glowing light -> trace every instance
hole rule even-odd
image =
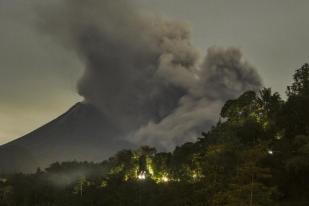
[[[277,133],[275,137],[278,141],[279,140],[282,138],[282,134],[278,133],[278,135]]]
[[[170,179],[166,176],[164,176],[160,179],[162,179],[162,182],[168,182],[169,180]]]
[[[148,162],[147,165],[147,169],[150,175],[154,175],[154,172],[150,162]]]
[[[142,171],[138,176],[138,179],[141,180],[145,180],[146,178],[146,171]]]
[[[108,181],[102,181],[101,185],[99,186],[104,187],[106,187],[108,185],[107,182]]]
[[[272,150],[268,150],[268,154],[273,155],[273,151]]]
[[[193,171],[192,173],[192,177],[193,179],[197,179],[198,177],[198,175],[196,171]]]

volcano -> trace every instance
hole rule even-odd
[[[26,173],[35,171],[38,167],[43,168],[54,162],[69,161],[77,160],[78,161],[101,161],[107,158],[123,148],[130,148],[130,144],[121,138],[121,133],[94,105],[79,102],[62,115],[52,121],[28,134],[4,145],[0,146],[0,173],[24,172]]]

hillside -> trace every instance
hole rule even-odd
[[[30,172],[35,171],[37,167],[43,168],[55,161],[83,160],[94,161],[105,159],[124,146],[124,142],[116,138],[120,133],[104,117],[94,106],[84,103],[77,103],[65,113],[54,120],[26,135],[18,139],[1,146],[0,149],[0,172]],[[130,144],[126,143],[126,147]]]

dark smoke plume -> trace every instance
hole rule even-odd
[[[240,51],[233,48],[226,49],[210,48],[204,58],[201,52],[191,44],[191,30],[187,24],[160,16],[144,12],[128,0],[65,0],[61,1],[54,1],[47,4],[44,0],[44,6],[39,8],[40,18],[39,26],[45,32],[50,34],[65,47],[76,52],[85,64],[85,72],[78,86],[78,90],[85,100],[99,108],[107,117],[123,131],[123,137],[137,144],[148,144],[165,149],[169,149],[176,145],[188,140],[193,140],[201,131],[206,130],[217,121],[220,108],[227,99],[234,98],[246,90],[255,90],[261,87],[260,78],[252,66],[244,61]]]

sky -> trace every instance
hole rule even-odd
[[[291,81],[294,70],[309,60],[308,46],[309,24],[307,17],[307,11],[309,7],[309,1],[271,0],[236,0],[232,1],[222,0],[134,0],[147,10],[187,22],[191,27],[195,46],[206,52],[207,48],[214,46],[226,47],[233,46],[241,49],[246,59],[254,66],[261,76],[265,86],[270,87],[284,95],[285,88]],[[62,47],[49,36],[39,32],[36,25],[37,19],[34,0],[25,1],[19,0],[0,0],[0,144],[4,144],[29,132],[44,124],[63,113],[71,106],[82,99],[76,92],[76,85],[83,72],[84,66],[75,53]]]

